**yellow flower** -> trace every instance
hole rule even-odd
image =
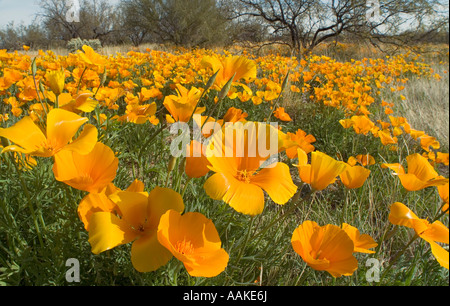
[[[359,230],[356,228],[348,224],[344,223],[343,223],[341,227],[347,234],[353,242],[354,244],[354,252],[365,253],[366,253],[372,254],[376,252],[368,249],[373,248],[378,245],[374,240],[373,238],[366,234],[360,234]]]
[[[300,129],[298,129],[295,134],[288,132],[283,138],[283,148],[285,148],[286,155],[291,159],[297,158],[298,153],[297,149],[300,148],[307,154],[308,154],[315,150],[315,147],[311,143],[316,142],[316,138],[312,135],[308,134],[304,131]]]
[[[347,188],[352,189],[356,189],[361,187],[369,176],[371,172],[370,170],[358,165],[352,166],[349,164],[347,164],[347,168],[339,175],[341,181]]]
[[[214,141],[214,148],[207,147],[205,155],[210,164],[209,168],[215,173],[204,184],[205,191],[212,199],[221,200],[227,203],[238,212],[250,215],[256,215],[262,213],[264,206],[264,190],[274,202],[281,205],[286,203],[294,194],[297,188],[293,182],[287,165],[281,162],[273,163],[272,167],[260,168],[270,156],[264,156],[260,150],[259,142],[266,140],[262,136],[268,137],[271,127],[267,125],[258,125],[253,122],[248,122],[240,126],[243,128],[236,128],[231,125],[216,133],[212,136]],[[232,135],[233,139],[228,139],[228,135]],[[273,131],[277,136],[279,131]],[[262,129],[266,129],[265,134]]]
[[[59,100],[59,108],[67,110],[76,113],[80,113],[84,112],[87,113],[91,112],[95,109],[99,102],[92,98],[93,94],[91,92],[79,93],[74,99],[71,94],[67,93],[62,93],[59,97],[58,102]]]
[[[438,191],[440,197],[444,203],[443,208],[442,206],[442,211],[446,212],[446,214],[449,214],[449,184],[448,182],[444,185],[442,185],[437,187]]]
[[[177,91],[177,95],[172,95],[166,96],[163,103],[165,107],[170,113],[174,121],[187,122],[191,117],[202,93],[200,89],[193,87],[189,90],[183,86],[179,84],[176,85]],[[207,108],[203,107],[197,107],[196,114],[200,114]]]
[[[321,227],[316,222],[310,221],[306,221],[294,230],[291,240],[291,243],[295,252],[300,255],[305,262],[312,268],[319,271],[326,271],[336,278],[343,275],[350,276],[357,269],[358,263],[356,259],[353,255],[355,248],[353,241],[345,231],[337,226],[329,224]]]
[[[394,175],[397,175],[399,178],[403,187],[409,191],[415,191],[423,189],[432,186],[437,186],[444,185],[448,183],[448,179],[438,175],[438,174],[433,167],[426,158],[417,153],[407,156],[406,158],[408,166],[408,173],[405,173],[403,166],[398,163],[390,164],[382,164],[382,168],[388,168],[394,171]]]
[[[403,226],[414,229],[417,235],[429,243],[433,254],[441,266],[442,266],[449,270],[449,252],[439,245],[437,242],[449,244],[449,230],[441,221],[436,221],[430,224],[427,220],[418,218],[409,208],[400,202],[392,203],[388,220],[393,224]]]
[[[131,253],[131,261],[136,270],[140,272],[147,272],[154,271],[164,265],[172,258],[172,254],[158,241],[157,232],[161,217],[169,210],[181,213],[184,209],[184,203],[179,193],[167,188],[163,188],[157,187],[148,194],[145,192],[138,192],[124,191],[113,194],[109,197],[117,206],[120,212],[120,216],[108,211],[94,212],[90,218],[89,239],[94,255],[118,246],[132,242]]]
[[[195,212],[189,212],[182,215],[178,211],[172,210],[168,210],[161,218],[159,223],[157,235],[159,243],[168,249],[178,260],[182,261],[187,271],[191,276],[200,277],[214,277],[224,271],[228,264],[229,256],[225,250],[221,246],[221,241],[217,231],[212,221],[206,218],[203,214]]]
[[[274,116],[280,120],[283,121],[287,122],[292,121],[291,117],[285,111],[284,107],[278,107],[274,112]]]
[[[257,67],[255,62],[243,56],[229,56],[222,60],[215,56],[205,56],[202,60],[202,66],[207,67],[211,67],[214,73],[218,71],[213,88],[220,90],[224,87],[227,82],[234,76],[233,82],[243,87],[245,91],[251,93],[251,89],[246,85],[242,83],[238,83],[236,82],[242,79],[249,79],[256,78],[257,71]]]
[[[347,169],[347,164],[336,160],[329,156],[321,152],[316,151],[311,153],[311,162],[309,165],[307,154],[302,149],[298,149],[298,165],[294,165],[298,168],[300,177],[303,182],[311,185],[314,190],[323,190],[329,185],[335,182],[336,178]]]
[[[50,71],[46,73],[46,79],[50,88],[55,95],[58,96],[63,92],[65,83],[65,73],[63,69],[56,71]]]
[[[47,157],[53,156],[57,153],[62,150],[74,151],[80,154],[86,154],[91,151],[97,141],[98,130],[92,125],[87,124],[76,140],[72,141],[72,139],[79,129],[88,119],[68,111],[60,109],[53,109],[48,114],[46,122],[46,134],[34,123],[31,117],[27,116],[22,119],[13,126],[5,129],[0,129],[0,136],[8,139],[16,144],[4,148],[2,152],[9,151],[15,151],[24,153],[32,156]]]
[[[55,155],[55,162],[53,166],[53,171],[56,180],[60,181],[74,188],[90,192],[99,192],[114,180],[118,166],[118,159],[109,147],[99,142],[97,142],[92,151],[84,155],[66,150],[64,150]]]
[[[94,51],[92,47],[85,45],[81,48],[84,52],[79,51],[78,55],[79,59],[87,65],[93,67],[101,67],[107,64],[107,59],[102,56]]]
[[[126,111],[125,115],[118,118],[118,121],[125,122],[123,121],[130,122],[137,124],[143,124],[148,121],[155,125],[159,124],[159,120],[154,116],[156,112],[157,107],[155,101],[154,103],[143,105],[131,104],[127,105]]]

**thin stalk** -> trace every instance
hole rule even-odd
[[[182,192],[181,193],[181,197],[183,198],[189,184],[192,179],[193,178],[189,177],[186,182],[184,187],[183,188]]]
[[[235,265],[237,266],[243,254],[244,250],[246,247],[249,241],[250,235],[250,233],[252,229],[255,218],[254,216],[251,216],[251,219],[250,224],[248,228],[247,234],[245,239],[244,244],[240,249],[237,258],[236,256],[236,261]]]
[[[77,88],[76,94],[78,94],[80,88],[81,82],[85,72],[87,69],[87,67],[85,67],[81,75],[78,83]]]
[[[162,124],[161,128],[154,133],[150,138],[151,139],[147,140],[145,144],[141,146],[140,152],[139,152],[138,156],[138,160],[142,160],[141,159],[143,153],[143,149],[149,145],[162,131],[168,127],[166,124]]]
[[[46,116],[47,116],[47,110],[40,96],[37,83],[36,80],[36,59],[35,57],[32,63],[32,75],[35,88],[38,98],[39,101],[43,109]]]
[[[272,227],[275,224],[281,221],[288,216],[297,208],[299,204],[309,199],[315,192],[313,191],[311,191],[306,197],[301,199],[296,203],[292,204],[292,205],[289,209],[289,210],[279,217],[271,222],[270,222],[268,226],[258,233],[256,234],[252,237],[252,240],[266,233],[268,229]],[[276,217],[278,215],[277,213]],[[262,238],[261,236],[260,240]]]
[[[24,192],[27,199],[27,204],[30,211],[31,215],[32,216],[35,228],[41,248],[44,248],[44,245],[39,225],[38,224],[36,214],[33,206],[31,201],[31,197],[29,191],[23,178],[21,174],[20,170],[15,162],[12,152],[11,154],[10,152],[9,156],[11,160],[18,175],[19,180],[22,186],[22,188]]]
[[[406,246],[395,256],[393,260],[390,261],[389,265],[383,272],[380,278],[380,282],[381,284],[381,280],[384,278],[388,271],[390,271],[390,270],[395,262],[405,253],[408,248],[419,236],[418,234],[415,234],[410,240]]]
[[[287,84],[288,79],[290,74],[289,71],[288,72],[285,77],[283,81],[281,90],[279,96],[278,96],[276,101],[273,106],[270,113],[267,117],[266,123],[270,123],[269,122],[272,116],[274,111],[275,111],[277,106],[278,106],[280,99]]]

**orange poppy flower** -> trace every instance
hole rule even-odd
[[[79,129],[88,119],[68,111],[60,109],[52,109],[48,114],[46,122],[46,134],[44,134],[40,127],[34,123],[31,117],[27,116],[22,119],[13,126],[5,129],[0,129],[0,136],[8,139],[16,144],[4,148],[2,152],[9,151],[15,151],[24,153],[33,156],[46,157],[50,157],[63,150],[72,151],[81,154],[86,154],[91,151],[97,141],[98,130],[92,125],[87,124],[76,140],[72,141],[72,139]]]
[[[374,165],[375,163],[375,158],[369,154],[361,154],[356,156],[357,161],[363,166]]]
[[[356,228],[348,224],[344,223],[343,223],[341,227],[347,234],[353,242],[354,244],[354,252],[373,254],[376,251],[368,250],[377,246],[379,246],[378,245],[371,236],[370,236],[366,234],[360,234],[359,230]]]
[[[287,122],[292,121],[291,117],[285,112],[284,107],[278,107],[274,112],[274,116],[280,120],[283,121]]]
[[[214,173],[204,184],[205,191],[211,198],[224,201],[240,213],[251,215],[260,214],[264,208],[264,189],[276,204],[284,204],[293,196],[297,189],[293,182],[287,165],[280,162],[274,163],[269,167],[260,169],[264,162],[270,158],[270,153],[265,156],[260,147],[261,143],[268,144],[262,140],[267,140],[268,135],[273,132],[278,142],[278,130],[272,130],[270,126],[262,125],[249,122],[241,124],[241,128],[236,128],[231,124],[212,136],[214,146],[207,146],[206,156],[211,165],[209,167]],[[232,139],[228,139],[227,135],[231,135]]]
[[[68,93],[63,93],[59,95],[58,100],[59,104],[59,108],[76,113],[80,113],[83,112],[87,113],[91,112],[95,109],[99,102],[92,98],[93,93],[89,92],[84,92],[79,94],[75,97]],[[54,102],[56,101],[56,97],[52,97],[51,93],[46,95],[48,99]]]
[[[343,119],[339,120],[339,123],[346,129],[347,129],[353,126],[354,123],[352,119],[350,119],[346,118],[348,119]]]
[[[448,179],[438,175],[438,174],[433,167],[426,158],[417,153],[416,153],[406,157],[408,168],[408,173],[405,173],[403,166],[398,163],[390,164],[382,164],[382,168],[388,168],[394,171],[394,175],[398,176],[404,188],[410,191],[415,191],[420,190],[426,188],[430,186],[437,186],[444,185],[448,183]]]
[[[200,277],[214,277],[224,271],[228,264],[229,256],[225,250],[221,247],[221,241],[217,231],[212,221],[206,218],[203,214],[195,212],[189,212],[183,215],[179,212],[174,210],[169,210],[161,217],[158,228],[157,235],[159,243],[169,250],[173,256],[182,261],[187,271],[191,276]]]
[[[341,180],[341,181],[347,188],[352,189],[356,189],[362,187],[365,182],[369,176],[371,172],[370,170],[358,165],[353,166],[347,163],[347,167],[339,176]]]
[[[93,253],[97,254],[121,245],[133,242],[131,249],[131,261],[136,270],[140,272],[147,272],[154,271],[164,265],[172,258],[172,254],[162,245],[158,241],[157,232],[161,217],[170,209],[181,213],[184,209],[184,204],[181,195],[171,189],[157,187],[148,194],[145,192],[137,192],[123,191],[110,196],[111,200],[115,203],[120,211],[120,216],[110,212],[97,212],[93,213],[90,219],[89,240]]]
[[[159,121],[155,116],[156,111],[157,107],[155,102],[152,103],[144,105],[132,104],[127,105],[126,110],[126,114],[118,118],[118,121],[125,122],[130,122],[136,124],[143,124],[149,121],[154,125],[158,125]]]
[[[449,183],[444,184],[446,185],[442,185],[437,187],[438,191],[440,197],[444,203],[443,208],[442,206],[442,211],[445,211],[447,215],[448,213],[449,215]]]
[[[421,146],[425,151],[429,152],[431,147],[434,149],[440,149],[440,143],[435,139],[437,138],[428,135],[424,135],[420,137],[420,142]]]
[[[375,125],[367,116],[353,116],[351,119],[353,123],[352,125],[354,130],[357,134],[362,134],[366,135]]]
[[[381,142],[384,145],[395,144],[399,141],[398,140],[397,138],[392,136],[389,130],[381,130],[377,132],[377,136],[379,137]]]
[[[223,117],[223,121],[226,122],[231,122],[246,121],[246,119],[248,116],[248,114],[244,112],[240,109],[238,109],[234,107],[230,107],[227,111],[225,115]]]
[[[91,67],[102,67],[107,64],[107,62],[106,58],[99,54],[94,51],[92,47],[85,45],[81,48],[84,52],[79,51],[78,54],[79,59],[87,65]]]
[[[316,151],[311,153],[311,162],[309,165],[307,154],[302,149],[298,149],[298,165],[293,165],[298,168],[300,177],[303,182],[311,185],[312,189],[317,190],[323,190],[329,185],[335,182],[336,178],[347,169],[347,164],[336,160],[329,156],[321,152]]]
[[[163,103],[165,107],[170,113],[174,121],[187,122],[191,117],[202,94],[202,90],[193,87],[189,90],[180,84],[176,84],[177,91],[177,95],[172,95],[166,96]],[[198,107],[196,110],[196,114],[200,114],[205,111],[206,107]]]
[[[292,159],[296,158],[298,154],[297,149],[300,148],[307,154],[308,154],[315,150],[315,147],[311,143],[316,142],[316,138],[312,135],[308,134],[304,131],[300,129],[298,129],[295,134],[288,132],[286,135],[285,140],[283,146],[285,149],[286,154],[288,158]]]
[[[187,148],[186,157],[185,172],[189,177],[193,178],[197,178],[205,176],[210,170],[209,167],[211,165],[205,155],[205,146],[199,142],[194,139]]]
[[[405,204],[397,202],[392,204],[390,209],[389,220],[392,224],[403,226],[414,229],[417,235],[429,243],[433,254],[441,266],[442,266],[449,270],[449,252],[439,245],[437,242],[449,244],[449,230],[441,221],[436,221],[430,224],[427,220],[418,218]]]
[[[45,76],[49,86],[53,93],[57,96],[61,94],[63,92],[65,83],[65,73],[63,69],[62,70],[52,71],[47,72]]]
[[[305,262],[312,268],[319,271],[326,271],[336,278],[344,275],[348,276],[353,274],[358,267],[358,263],[356,259],[353,255],[355,248],[353,241],[345,231],[337,226],[333,225],[319,226],[316,222],[310,221],[306,221],[294,230],[291,240],[292,247],[296,253],[300,255]]]
[[[56,180],[60,181],[76,189],[92,192],[99,192],[114,180],[118,166],[118,159],[109,147],[99,142],[97,143],[90,153],[84,155],[74,152],[64,150],[55,155],[55,162],[53,166],[53,171]]]
[[[243,56],[229,56],[222,60],[215,56],[204,56],[201,63],[203,67],[211,67],[214,73],[218,72],[214,83],[213,88],[217,90],[221,90],[230,79],[234,76],[234,83],[238,84],[244,88],[246,92],[252,93],[251,89],[246,85],[242,83],[237,83],[238,80],[245,79],[249,79],[256,78],[257,72],[257,67],[255,62]]]
[[[115,184],[110,183],[103,189],[98,193],[90,193],[83,198],[80,202],[78,206],[78,214],[80,219],[83,223],[86,230],[89,231],[89,226],[90,218],[94,212],[111,212],[115,211],[120,215],[120,211],[116,204],[110,199],[110,196],[115,193],[122,191],[114,185]],[[144,192],[144,185],[140,180],[136,180],[124,191],[135,192]]]

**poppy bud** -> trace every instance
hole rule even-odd
[[[177,157],[171,156],[171,157],[168,164],[168,171],[169,173],[172,172],[175,167],[177,159]]]

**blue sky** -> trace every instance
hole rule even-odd
[[[0,0],[0,27],[3,27],[13,20],[15,25],[19,25],[22,22],[27,25],[33,20],[35,13],[39,11],[38,0]]]
[[[33,20],[36,13],[40,11],[39,0],[0,0],[0,28],[2,28],[8,24],[9,22],[14,21],[14,25],[18,25],[22,23],[26,25],[30,24]],[[120,0],[109,0],[113,3],[118,3]]]

